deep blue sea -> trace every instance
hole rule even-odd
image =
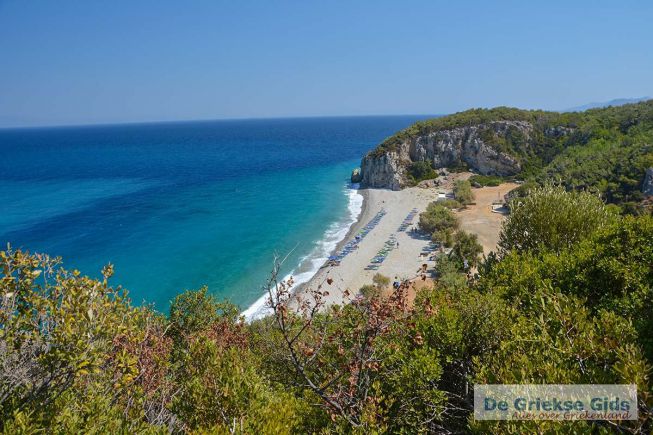
[[[206,285],[212,293],[246,308],[262,296],[262,287],[271,269],[274,254],[288,255],[283,272],[309,277],[345,233],[360,208],[360,196],[349,185],[350,170],[358,166],[362,155],[389,135],[423,117],[397,116],[389,117],[367,117],[242,120],[0,130],[0,244],[63,257],[64,266],[97,278],[103,265],[113,263],[116,271],[112,282],[127,288],[134,303],[150,303],[165,312],[171,299],[180,292]]]

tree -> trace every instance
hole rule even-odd
[[[436,202],[433,202],[427,206],[426,211],[420,214],[419,222],[419,226],[421,230],[429,234],[433,234],[434,232],[449,229],[453,229],[457,228],[459,224],[456,217],[452,211]]]
[[[609,224],[614,218],[599,197],[591,193],[579,191],[568,192],[562,187],[557,187],[549,185],[529,191],[528,197],[516,199],[511,202],[511,213],[507,220],[503,223],[499,238],[499,247],[503,253],[511,250],[540,252],[545,250],[549,250],[558,253],[576,243]]]
[[[377,272],[372,279],[373,285],[364,285],[359,289],[359,293],[364,297],[369,300],[375,299],[381,297],[385,289],[389,286],[391,279]]]
[[[444,247],[449,248],[453,246],[453,228],[446,228],[435,232],[431,235],[431,240],[436,243],[441,243]]]
[[[467,180],[456,180],[453,191],[454,196],[457,201],[464,205],[471,204],[474,200],[474,195],[471,189],[471,183]]]
[[[462,288],[466,286],[467,282],[465,275],[460,273],[460,267],[457,262],[445,255],[441,255],[437,260],[435,268],[437,275],[438,283],[446,288]]]
[[[408,172],[413,178],[417,182],[428,179],[432,179],[437,177],[437,174],[433,167],[431,163],[426,161],[417,161],[410,164],[408,168]]]
[[[473,267],[476,267],[478,263],[479,257],[483,252],[483,247],[478,242],[478,238],[476,234],[468,233],[461,230],[456,233],[453,238],[454,241],[452,250],[450,254],[451,258],[457,262],[461,270],[468,270]]]

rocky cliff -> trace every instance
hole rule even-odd
[[[485,175],[513,175],[521,172],[521,163],[515,155],[527,148],[532,139],[533,125],[526,121],[497,121],[436,130],[406,137],[388,149],[380,148],[367,154],[361,162],[362,183],[364,187],[400,189],[408,184],[410,180],[407,174],[407,169],[412,162],[429,161],[435,169],[466,164],[470,169]],[[561,134],[557,131],[550,134]]]
[[[653,170],[649,169],[653,160],[653,100],[644,102],[583,112],[566,113],[499,107],[488,109],[472,109],[445,116],[419,121],[389,137],[362,159],[360,173],[354,173],[353,179],[360,179],[362,187],[399,189],[437,178],[439,168],[459,169],[464,166],[481,175],[516,176],[540,184],[548,182],[564,185],[568,189],[591,189],[600,192],[608,201],[616,204],[637,202],[644,196],[650,199],[653,195]]]

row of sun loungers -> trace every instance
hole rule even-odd
[[[390,252],[397,247],[397,243],[396,238],[394,234],[390,236],[389,240],[385,242],[384,246],[375,256],[371,261],[371,263],[364,269],[369,270],[377,270],[383,262],[387,257]]]
[[[355,238],[347,243],[340,251],[329,257],[329,265],[338,265],[342,259],[343,259],[350,253],[357,249],[359,244],[371,230],[375,228],[386,213],[386,212],[383,208],[356,234]]]
[[[398,227],[398,232],[402,232],[406,231],[412,222],[418,211],[416,208],[413,208],[403,221],[399,228]]]

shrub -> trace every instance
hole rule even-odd
[[[390,284],[390,278],[383,275],[379,273],[376,273],[373,277],[372,281],[376,287],[380,289],[384,289],[386,287]]]
[[[431,163],[426,161],[417,161],[411,163],[408,168],[408,172],[411,177],[417,182],[424,180],[437,178],[437,174],[433,167]]]
[[[469,178],[469,182],[473,184],[476,183],[482,186],[498,186],[504,182],[503,178],[498,176],[488,175],[474,175]]]
[[[82,275],[77,271],[69,272],[60,267],[60,260],[9,249],[0,253],[0,389],[0,431],[33,433],[51,431],[60,433],[79,432],[83,433],[144,431],[146,425],[169,422],[166,407],[168,401],[166,360],[170,347],[170,340],[164,336],[165,324],[162,318],[149,310],[131,307],[124,291],[108,284],[114,268],[109,265],[102,270],[103,280],[96,280]],[[148,421],[147,408],[160,415]]]
[[[612,312],[604,311],[593,317],[580,300],[574,297],[544,290],[538,291],[536,304],[533,311],[523,313],[508,326],[507,335],[494,353],[494,357],[476,365],[475,382],[483,384],[637,384],[640,403],[646,403],[649,387],[647,380],[649,367],[636,342],[637,336],[628,320]],[[592,429],[590,422],[578,422],[573,426],[560,426],[560,422],[537,421],[472,421],[472,427],[481,433],[558,433],[564,428],[564,433],[600,433],[596,426]],[[616,425],[637,426],[638,422],[617,422]],[[640,432],[637,430],[621,430],[613,428],[615,432]]]
[[[449,209],[457,209],[462,207],[461,203],[454,199],[444,199],[446,200],[441,200],[436,203],[438,204]]]
[[[538,252],[544,250],[559,252],[585,238],[609,223],[614,218],[599,197],[591,193],[574,191],[568,193],[563,187],[547,186],[532,190],[527,197],[513,200],[511,204],[511,215],[503,224],[499,239],[499,247],[504,252],[511,250],[524,251],[528,250]]]
[[[471,189],[471,183],[467,180],[457,180],[454,185],[453,193],[456,200],[462,204],[467,205],[474,201],[474,195]]]
[[[171,335],[176,338],[189,335],[204,329],[211,325],[222,318],[229,318],[232,322],[238,318],[239,312],[236,306],[227,302],[218,302],[213,295],[208,294],[208,288],[204,287],[197,291],[187,291],[175,297],[171,304],[169,317],[171,322]]]
[[[362,296],[366,299],[371,300],[380,297],[381,293],[380,289],[373,285],[369,285],[369,284],[361,287],[359,291]]]
[[[452,173],[460,173],[469,171],[469,165],[463,161],[459,161],[452,164],[447,167],[448,171]]]

